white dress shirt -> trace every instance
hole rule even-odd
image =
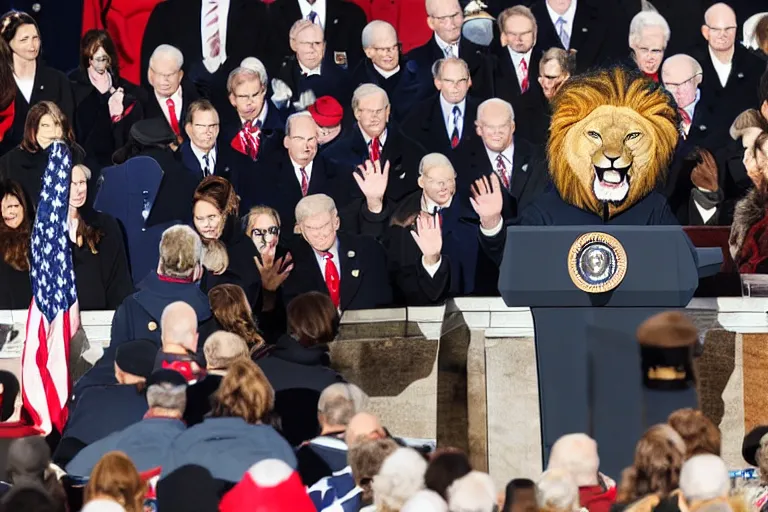
[[[206,154],[206,152],[199,148],[193,143],[190,140],[190,147],[193,153],[197,159],[200,165],[201,170],[205,170],[206,166],[203,158]],[[213,174],[215,166],[217,159],[217,149],[215,145],[207,154],[209,163],[208,168],[210,173]]]
[[[434,38],[438,46],[443,53],[443,54],[447,56],[447,50],[449,47],[451,48],[453,57],[459,58],[459,47],[460,39],[454,43],[450,43],[446,42],[440,38],[436,31],[434,34]]]
[[[400,68],[399,64],[395,69],[394,69],[390,71],[386,71],[381,68],[375,64],[373,64],[374,69],[382,76],[386,79],[387,79],[399,72]]]
[[[315,0],[314,4],[310,5],[306,0],[298,0],[299,7],[302,15],[302,19],[308,20],[308,16],[312,10],[317,14],[316,22],[318,22],[323,31],[326,24],[326,4],[325,0]]]
[[[220,44],[220,50],[218,58],[220,63],[226,62],[226,43],[228,16],[230,5],[230,0],[202,0],[201,13],[202,54],[204,60],[211,58],[210,54],[210,47],[207,42],[205,37],[206,31],[206,14],[216,5],[216,14],[218,18],[218,28]]]
[[[300,186],[301,185],[302,179],[301,166],[292,159],[290,159],[294,169],[295,175]],[[307,182],[309,186],[311,178],[313,162],[311,162],[305,166],[304,170],[307,176]]]
[[[500,153],[493,151],[487,147],[485,148],[493,170],[496,171],[497,165],[497,157],[501,154],[502,158],[503,156],[505,166],[508,171],[511,181],[513,177],[513,169],[514,147],[514,143],[513,143]]]
[[[694,200],[694,204],[700,215],[702,219],[705,224],[714,216],[717,211],[717,206],[707,209],[701,206],[698,202]]]
[[[559,32],[557,29],[557,20],[562,17],[565,21],[563,28],[566,34],[572,39],[573,33],[573,26],[577,5],[577,0],[572,0],[571,4],[564,14],[560,15],[551,8],[548,2],[545,2],[547,10],[549,14],[556,33],[559,37]]]
[[[717,74],[722,87],[725,87],[732,69],[732,57],[731,61],[725,64],[720,61],[715,55],[710,47],[708,47],[710,57],[714,68]]]
[[[450,139],[453,133],[454,125],[454,121],[453,108],[458,105],[460,112],[457,124],[459,138],[461,138],[463,131],[464,116],[466,111],[466,98],[457,104],[453,104],[446,101],[442,94],[440,94],[440,104],[446,129],[449,139]]]
[[[518,82],[522,91],[522,82],[525,77],[522,72],[520,68],[520,63],[524,58],[526,63],[529,82],[529,88],[531,84],[530,76],[531,74],[531,62],[532,48],[524,54],[518,53],[508,46],[508,50],[515,70]]]
[[[381,147],[380,149],[383,150],[387,137],[387,133],[388,131],[386,128],[379,137],[379,140]],[[372,139],[365,131],[361,130],[364,140],[367,146],[370,146]]]
[[[184,108],[182,96],[182,89],[180,85],[178,89],[170,98],[174,104],[176,121],[179,122],[182,114],[182,109]],[[167,121],[170,123],[170,115],[167,103],[168,98],[164,98],[160,96],[155,93],[156,98],[160,106]]]
[[[321,65],[319,65],[315,68],[314,69],[310,69],[305,66],[300,62],[298,62],[300,69],[301,73],[306,76],[319,75],[321,75]]]
[[[14,78],[17,85],[22,94],[28,103],[32,102],[31,101],[31,96],[33,92],[34,86],[34,76],[28,79],[24,77],[24,79],[17,77],[14,72]]]
[[[339,275],[339,280],[341,280],[342,273],[341,268],[339,255],[338,248],[338,237],[335,242],[327,252],[331,253]],[[324,279],[325,275],[326,259],[317,251],[313,249],[313,252],[315,256],[320,269],[321,274]]]

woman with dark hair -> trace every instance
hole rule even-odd
[[[49,157],[47,149],[56,140],[62,140],[70,147],[74,163],[81,163],[84,157],[84,152],[75,141],[75,136],[68,119],[55,103],[48,101],[42,101],[28,110],[24,127],[24,133],[21,144],[0,158],[0,178],[10,179],[20,183],[31,204],[37,206],[42,185],[42,180]]]
[[[7,309],[25,309],[29,307],[32,295],[29,273],[29,255],[30,241],[34,212],[29,204],[21,187],[17,182],[11,181],[0,182],[0,209],[2,213],[2,222],[0,222],[0,310]]]
[[[57,104],[67,119],[73,119],[75,108],[74,99],[69,80],[63,73],[40,62],[41,46],[40,31],[34,18],[23,12],[10,10],[0,18],[0,36],[9,45],[12,55],[10,63],[15,81],[15,114],[12,127],[3,143],[9,148],[19,143],[22,139],[24,132],[24,122],[31,107],[42,101],[49,101]]]
[[[212,288],[208,293],[211,309],[216,319],[223,330],[237,335],[244,339],[248,346],[251,354],[260,354],[265,347],[265,342],[260,334],[250,306],[245,293],[240,286],[233,284],[221,284]]]
[[[13,147],[5,144],[6,134],[11,128],[13,124],[15,116],[15,101],[16,89],[11,62],[12,62],[12,54],[10,48],[3,38],[0,38],[0,156]]]
[[[112,153],[127,142],[131,124],[143,117],[142,103],[139,99],[141,90],[120,77],[118,58],[111,38],[106,31],[93,29],[86,32],[81,41],[80,56],[80,66],[69,74],[72,85],[76,107],[76,120],[75,125],[78,139],[85,149],[89,156],[93,156],[100,165],[110,166]]]
[[[220,481],[233,483],[238,482],[253,464],[262,460],[272,458],[281,460],[294,469],[297,464],[293,450],[269,423],[274,405],[274,392],[259,366],[247,359],[237,361],[230,366],[215,395],[213,409],[210,416],[201,423],[190,428],[180,434],[170,446],[166,462],[162,464],[163,474],[169,474],[178,468],[190,464],[199,465],[209,470],[214,478]]]
[[[91,177],[91,171],[83,165],[77,165],[72,168],[71,177],[69,213],[69,228],[78,299],[81,310],[114,310],[122,303],[123,299],[134,291],[132,279],[130,274],[121,230],[115,219],[107,214],[96,211],[86,203],[88,188],[87,184]]]
[[[206,271],[200,285],[204,292],[219,284],[228,283],[236,284],[242,287],[251,305],[256,305],[260,296],[261,285],[258,271],[253,261],[258,253],[252,242],[244,235],[237,214],[239,206],[239,200],[231,183],[221,176],[208,176],[200,182],[195,191],[193,199],[193,224],[205,247],[203,265]]]
[[[288,332],[280,337],[272,350],[256,361],[265,373],[276,393],[275,411],[280,416],[285,437],[295,446],[318,435],[317,405],[320,395],[325,388],[334,383],[344,381],[343,377],[331,368],[328,345],[337,337],[339,326],[339,313],[328,296],[318,292],[309,292],[296,297],[287,305],[287,316]]]

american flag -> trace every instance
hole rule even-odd
[[[70,341],[79,327],[80,320],[71,250],[69,242],[68,215],[72,160],[68,147],[63,142],[55,142],[48,148],[49,160],[43,178],[41,194],[31,238],[31,268],[30,273],[33,295],[26,326],[26,339],[22,356],[22,387],[23,411],[38,429],[47,436],[55,427],[61,433],[67,418],[67,402],[70,391],[69,358]]]

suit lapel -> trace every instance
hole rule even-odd
[[[504,85],[512,89],[513,96],[517,97],[522,94],[515,67],[508,49],[505,47],[501,49],[502,54],[501,56],[502,76],[505,77]],[[530,62],[529,64],[529,71],[530,69]]]
[[[519,199],[530,175],[528,171],[528,165],[529,155],[528,148],[523,144],[517,143],[515,146],[513,158],[513,167],[512,182],[510,188],[510,193],[515,199]]]
[[[357,249],[352,242],[352,239],[342,235],[338,237],[339,243],[338,248],[341,265],[340,275],[341,287],[340,308],[342,311],[347,309],[358,292],[363,277]]]
[[[328,0],[326,4],[326,16],[324,30],[328,42],[326,52],[328,52],[330,48],[335,48],[339,47],[335,43],[338,38],[344,33],[338,29],[340,9],[340,6],[336,0]],[[327,29],[332,26],[331,30]]]
[[[316,157],[313,162],[312,168],[312,172],[309,185],[308,194],[325,193],[327,181],[324,164],[321,158]]]
[[[443,116],[440,100],[440,92],[436,99],[433,103],[433,107],[428,117],[424,119],[423,125],[431,137],[436,137],[440,142],[445,152],[450,150],[450,139],[447,132],[447,128]]]
[[[284,19],[292,20],[291,24],[296,21],[302,19],[302,13],[297,0],[283,0],[282,2],[281,9],[284,15]]]
[[[198,160],[195,156],[189,141],[185,141],[181,148],[182,161],[185,167],[197,173],[198,177],[202,177],[202,169]],[[217,150],[217,160],[216,165],[218,166],[219,159],[220,155]]]

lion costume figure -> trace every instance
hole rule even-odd
[[[664,197],[654,189],[663,180],[677,143],[679,119],[674,100],[660,85],[622,68],[615,68],[569,79],[555,98],[547,150],[550,174],[554,189],[542,196],[522,213],[519,223],[536,225],[653,224],[678,224]]]

